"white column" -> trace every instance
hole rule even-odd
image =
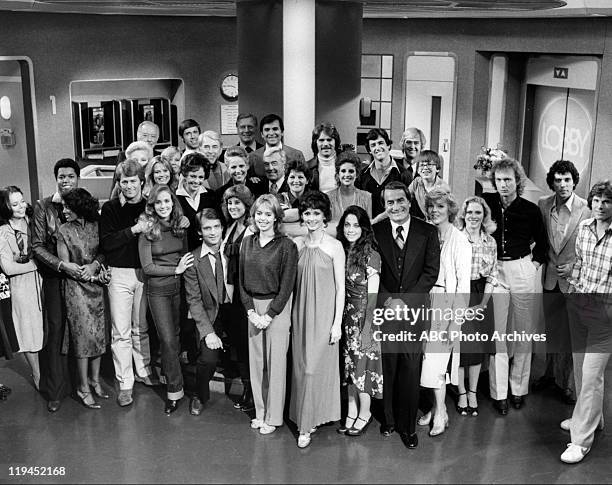
[[[315,123],[315,0],[283,0],[283,117],[285,128],[284,139],[287,144],[303,151],[307,160],[311,155],[310,144],[311,140],[310,135]]]

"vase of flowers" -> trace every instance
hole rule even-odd
[[[477,158],[474,169],[480,170],[483,177],[488,177],[490,173],[493,163],[506,157],[507,157],[507,153],[498,145],[496,148],[482,146],[481,151]]]

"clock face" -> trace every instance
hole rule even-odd
[[[221,92],[223,96],[229,100],[236,100],[238,97],[238,76],[233,74],[229,74],[222,80],[221,87]]]

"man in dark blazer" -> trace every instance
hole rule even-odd
[[[303,153],[299,150],[284,144],[283,140],[284,126],[282,118],[275,114],[269,114],[263,117],[260,123],[261,135],[265,143],[264,146],[249,154],[249,160],[251,175],[262,178],[266,175],[264,164],[264,153],[271,148],[282,148],[286,156],[286,161],[297,160],[305,161]]]
[[[239,142],[235,147],[241,147],[249,154],[263,147],[264,145],[258,142],[255,137],[258,124],[257,118],[254,114],[248,113],[240,113],[237,118],[236,123],[239,138]]]
[[[279,193],[288,192],[289,190],[285,175],[285,168],[287,161],[285,150],[279,147],[275,147],[266,150],[263,156],[263,163],[265,176],[258,181],[252,184],[251,188],[255,197],[264,194],[273,194],[275,195]]]
[[[440,262],[440,251],[438,235],[435,227],[410,216],[411,195],[404,183],[393,181],[386,185],[381,194],[385,210],[390,217],[372,226],[379,246],[382,262],[378,303],[386,309],[427,308],[429,300],[428,296],[438,277]],[[428,318],[419,318],[417,322],[401,318],[386,320],[382,325],[382,357],[384,385],[383,393],[385,422],[381,425],[381,432],[387,437],[397,430],[404,445],[409,448],[416,448],[418,440],[415,430],[419,401],[419,390],[422,356],[421,330],[427,330]],[[409,331],[415,341],[390,342],[384,339],[388,336],[404,335]]]
[[[209,382],[214,375],[221,350],[223,346],[220,337],[223,330],[223,316],[225,312],[225,303],[230,301],[231,296],[226,285],[226,262],[223,254],[219,251],[222,238],[223,227],[219,215],[214,209],[206,208],[196,215],[203,241],[202,246],[193,251],[194,259],[193,265],[185,271],[184,276],[186,295],[191,314],[196,323],[199,346],[199,351],[196,363],[196,392],[190,401],[190,413],[197,416],[201,414],[204,405],[210,398]]]
[[[550,168],[546,178],[549,188],[555,192],[551,195],[540,199],[538,205],[545,224],[549,243],[544,270],[544,310],[547,338],[547,347],[546,370],[544,376],[534,382],[533,389],[537,391],[555,383],[562,391],[562,397],[569,404],[575,403],[576,391],[574,380],[567,308],[565,295],[568,291],[571,272],[576,259],[575,245],[578,226],[581,221],[592,216],[585,200],[573,192],[579,181],[579,172],[571,161],[557,160]]]

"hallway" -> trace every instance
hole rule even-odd
[[[71,398],[65,400],[59,412],[51,414],[46,411],[46,402],[30,385],[26,363],[20,357],[11,361],[0,361],[0,381],[14,390],[8,399],[0,402],[0,428],[2,435],[0,446],[0,483],[137,483],[265,483],[467,483],[610,483],[612,479],[612,442],[607,431],[598,434],[592,451],[581,464],[571,466],[560,463],[559,457],[570,436],[559,428],[559,422],[569,415],[571,408],[559,401],[548,391],[529,396],[526,407],[519,411],[511,410],[505,418],[498,416],[487,399],[480,393],[480,417],[459,417],[449,397],[450,427],[444,435],[434,438],[427,436],[426,428],[418,427],[419,447],[412,452],[403,447],[397,434],[383,438],[375,421],[363,437],[354,438],[337,435],[334,424],[317,430],[310,448],[299,450],[289,426],[284,426],[268,437],[250,429],[248,416],[233,409],[231,402],[223,393],[221,383],[215,383],[216,391],[200,417],[190,416],[185,398],[176,414],[164,416],[162,388],[151,389],[137,383],[134,390],[135,404],[127,408],[119,408],[113,399],[102,403],[101,411],[88,410]],[[19,466],[57,466],[66,468],[66,475],[53,477],[9,476],[10,468]],[[612,391],[608,386],[605,401],[610,402]],[[612,423],[609,407],[606,414],[607,423]],[[612,377],[610,365],[606,376]]]

